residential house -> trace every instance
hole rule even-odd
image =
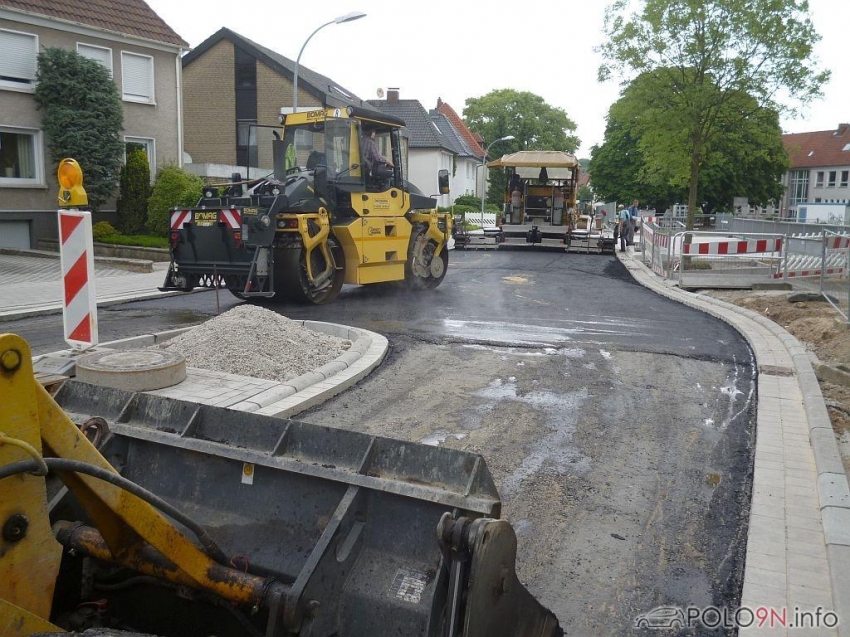
[[[446,116],[439,113],[434,109],[428,114],[445,139],[455,152],[452,169],[450,176],[451,200],[455,200],[462,195],[477,195],[476,176],[482,166],[481,158],[477,157],[461,135],[450,122]]]
[[[58,184],[42,126],[42,113],[36,109],[33,97],[39,51],[53,47],[71,49],[108,67],[121,93],[124,106],[124,141],[142,144],[148,153],[152,170],[166,162],[180,163],[182,157],[181,136],[181,53],[189,45],[142,0],[0,0],[0,246],[27,248],[34,247],[39,238],[57,236],[56,216]]]
[[[221,28],[183,58],[184,116],[185,148],[188,155],[186,169],[204,177],[229,178],[233,172],[241,172],[243,177],[266,174],[272,170],[272,138],[274,129],[279,129],[281,111],[290,112],[293,105],[295,62],[226,28]],[[299,111],[332,106],[363,105],[359,98],[332,80],[299,64],[298,73]]]
[[[473,132],[468,128],[463,120],[453,108],[447,103],[438,98],[436,110],[439,114],[445,116],[455,130],[462,138],[470,152],[480,166],[485,158],[485,150],[483,144],[484,140],[481,136]],[[478,168],[475,177],[476,186],[473,193],[480,198],[485,191],[487,186],[489,171]]]
[[[805,203],[827,203],[850,204],[850,124],[842,123],[834,130],[782,135],[782,139],[791,161],[789,169],[783,179],[786,191],[781,207],[783,217],[796,217],[798,205]]]
[[[416,186],[427,196],[439,194],[438,179],[438,172],[444,169],[452,174],[456,150],[420,102],[414,99],[401,99],[398,88],[389,88],[385,100],[367,100],[368,104],[381,111],[399,118],[406,122],[408,138],[408,147],[403,168],[407,180]],[[442,205],[448,205],[447,197],[442,197]]]

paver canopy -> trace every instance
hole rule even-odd
[[[520,151],[508,155],[504,155],[499,159],[493,161],[488,164],[489,168],[507,167],[562,168],[573,168],[578,166],[578,161],[574,155],[560,151]]]
[[[502,157],[488,164],[488,168],[512,167],[519,176],[524,179],[532,179],[538,176],[537,169],[546,168],[548,179],[557,180],[571,179],[571,170],[579,166],[578,161],[574,155],[560,151],[519,151]]]

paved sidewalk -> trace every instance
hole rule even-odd
[[[59,259],[42,258],[31,256],[0,254],[0,321],[37,315],[62,312],[61,272]],[[97,301],[99,306],[154,297],[172,295],[180,292],[161,292],[156,288],[163,284],[168,263],[154,263],[152,273],[139,273],[95,265],[95,285]]]
[[[814,612],[818,607],[836,612],[841,622],[837,629],[769,627],[743,629],[740,634],[775,635],[850,635],[850,489],[824,402],[807,352],[794,337],[770,320],[754,312],[712,298],[683,291],[652,273],[631,249],[617,255],[639,283],[661,294],[724,320],[744,335],[754,352],[758,368],[758,398],[753,489],[742,600],[741,605],[753,609],[769,606],[780,613],[787,608],[787,621],[794,622],[796,609]]]

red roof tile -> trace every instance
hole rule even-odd
[[[8,8],[94,27],[110,31],[188,48],[188,44],[170,27],[142,0],[0,0],[0,7]]]
[[[850,165],[850,124],[840,124],[837,130],[822,131],[783,135],[782,140],[791,161],[790,169]]]
[[[472,151],[474,155],[480,158],[484,157],[485,151],[480,142],[483,138],[469,130],[462,119],[450,105],[438,98],[437,107],[437,111],[446,117],[452,125],[462,136]]]

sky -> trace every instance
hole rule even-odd
[[[418,99],[427,110],[435,107],[439,97],[462,115],[467,98],[480,97],[495,89],[508,88],[539,94],[549,105],[562,108],[577,125],[575,133],[581,140],[578,157],[589,157],[592,145],[603,143],[606,111],[619,95],[618,82],[597,83],[597,70],[601,59],[593,50],[601,41],[606,0],[530,0],[510,3],[491,0],[327,0],[323,3],[261,0],[244,0],[244,4],[217,0],[147,0],[148,4],[193,48],[224,26],[293,60],[316,27],[355,10],[368,14],[359,20],[324,27],[310,39],[303,51],[300,64],[329,77],[362,99],[377,99],[378,89],[399,88],[401,99]],[[832,79],[823,89],[824,97],[804,108],[801,118],[781,120],[783,131],[790,133],[835,129],[839,123],[850,121],[850,66],[847,53],[846,25],[850,23],[850,0],[809,0],[814,26],[823,38],[814,49],[822,67],[832,70]]]

